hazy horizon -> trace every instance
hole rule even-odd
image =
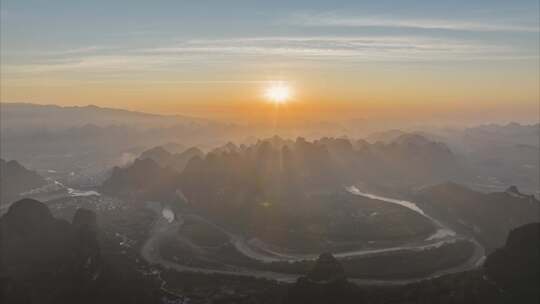
[[[494,124],[504,125],[512,123],[517,123],[525,125],[531,125],[538,124],[540,113],[535,109],[528,111],[521,118],[513,112],[508,114],[512,107],[508,107],[504,113],[497,114],[481,112],[473,112],[469,111],[465,113],[460,111],[453,112],[423,113],[424,116],[402,115],[398,113],[371,112],[367,113],[346,105],[340,105],[336,107],[328,106],[315,106],[304,104],[290,105],[278,109],[272,105],[258,104],[247,106],[240,109],[223,106],[205,107],[196,106],[186,107],[177,112],[165,111],[150,111],[143,109],[124,107],[119,107],[89,103],[68,105],[48,103],[2,101],[0,105],[17,104],[24,104],[44,106],[56,106],[64,108],[78,107],[82,108],[95,106],[105,109],[122,110],[154,115],[171,116],[182,116],[208,120],[217,122],[258,125],[272,125],[280,122],[285,126],[295,123],[342,123],[349,124],[360,121],[367,124],[376,123],[380,125],[379,130],[400,129],[407,129],[413,127],[452,127],[463,128]],[[302,109],[300,116],[295,113],[298,109]],[[396,108],[396,112],[401,111]]]

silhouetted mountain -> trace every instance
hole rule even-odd
[[[133,164],[126,168],[115,167],[112,172],[111,176],[105,181],[101,187],[101,192],[115,195],[126,198],[142,200],[149,200],[168,201],[175,197],[178,186],[178,182],[179,176],[177,172],[172,169],[160,167],[156,162],[151,159],[146,158],[144,159],[137,159]]]
[[[379,143],[374,144],[371,149],[372,161],[375,161],[375,166],[368,167],[370,172],[380,173],[375,180],[377,184],[391,184],[399,186],[405,185],[410,187],[423,184],[443,182],[449,180],[459,180],[468,179],[470,173],[458,157],[443,143],[432,141],[423,136],[416,134],[404,134],[387,144]]]
[[[0,204],[8,203],[20,198],[20,194],[27,191],[40,187],[46,184],[45,180],[35,172],[27,169],[14,160],[10,161],[6,161],[0,158]]]
[[[525,144],[540,147],[539,139],[540,133],[540,124],[524,125],[513,122],[505,125],[491,124],[477,126],[465,129],[463,137],[466,144],[472,144],[474,150],[478,147],[489,145],[492,146],[509,146]]]
[[[283,303],[311,303],[315,304],[319,303],[323,304],[330,303],[363,303],[362,298],[362,293],[360,289],[346,279],[342,265],[330,254],[326,253],[321,255],[318,259],[313,268],[307,275],[298,279],[296,283],[289,291]]]
[[[139,159],[153,159],[156,163],[162,167],[168,167],[177,171],[182,172],[189,161],[194,157],[203,157],[204,153],[198,148],[194,147],[188,149],[180,153],[171,153],[162,147],[160,146],[145,151],[140,155]]]
[[[441,128],[419,129],[408,133],[401,130],[392,130],[374,133],[366,138],[371,142],[379,142],[387,144],[392,142],[402,135],[420,135],[434,142],[442,142],[450,148],[459,158],[467,170],[467,174],[456,179],[462,183],[483,191],[502,191],[510,184],[514,184],[531,193],[540,194],[539,186],[540,182],[538,172],[540,168],[540,124],[525,125],[516,123],[510,123],[505,125],[492,124],[476,126],[464,129],[458,128]]]
[[[392,130],[382,131],[373,133],[367,136],[366,139],[367,140],[372,143],[381,142],[385,143],[389,143],[393,141],[399,137],[405,134],[407,134],[406,132],[401,130],[394,129]]]
[[[305,203],[309,195],[342,190],[347,186],[361,181],[375,184],[407,186],[415,185],[452,178],[460,166],[449,149],[442,144],[432,142],[420,136],[410,136],[406,135],[391,144],[370,144],[356,142],[354,146],[349,140],[341,138],[324,138],[310,142],[302,138],[295,140],[286,140],[276,136],[265,140],[261,140],[250,146],[228,144],[203,155],[199,149],[190,149],[180,154],[172,154],[159,147],[147,151],[140,156],[144,160],[153,159],[156,163],[139,161],[125,169],[115,169],[111,177],[103,186],[104,192],[135,196],[152,192],[152,197],[158,197],[160,191],[169,193],[180,189],[190,202],[202,210],[225,217],[230,213],[236,217],[239,211],[249,213],[250,209],[266,202],[295,201],[299,204]],[[182,173],[179,179],[174,178],[171,167]]]
[[[238,147],[231,144],[208,153],[206,157],[189,164],[183,174],[185,180],[190,179],[185,190],[190,193],[190,187],[202,186],[211,180],[220,177],[217,183],[228,183],[243,175],[247,183],[258,183],[257,188],[267,194],[301,193],[339,188],[361,181],[369,183],[404,186],[419,185],[430,182],[438,182],[461,178],[464,170],[459,161],[447,147],[443,144],[430,141],[419,135],[404,135],[394,142],[387,144],[378,143],[371,145],[366,142],[357,142],[353,145],[349,140],[338,138],[324,138],[310,142],[300,137],[295,141],[286,140],[276,137],[259,141],[255,144],[247,147]]]
[[[487,276],[494,281],[502,290],[503,296],[508,302],[519,303],[538,303],[540,300],[540,267],[540,223],[531,223],[515,229],[511,231],[504,247],[498,249],[487,257],[485,264],[485,268]]]
[[[160,165],[164,167],[170,166],[173,160],[172,155],[171,153],[170,153],[162,147],[158,146],[145,151],[139,156],[139,159],[151,159]]]
[[[300,250],[329,250],[324,247],[330,245],[323,240],[332,240],[336,243],[372,239],[399,239],[426,236],[433,230],[433,226],[423,218],[403,207],[381,204],[369,199],[346,193],[345,187],[369,175],[362,165],[375,166],[376,162],[366,158],[365,151],[357,151],[349,140],[328,138],[310,142],[302,138],[293,141],[274,137],[247,147],[230,145],[211,151],[202,157],[194,156],[179,175],[169,167],[163,168],[150,159],[137,160],[132,166],[122,169],[116,168],[102,187],[103,192],[133,199],[170,201],[174,199],[185,198],[191,208],[234,230],[264,239],[275,244],[294,247]],[[151,150],[148,154],[169,162],[171,154],[159,148]],[[368,221],[363,217],[355,217],[356,212],[380,214],[377,218]],[[387,227],[389,221],[393,222],[392,228]]]
[[[399,137],[406,136],[420,136],[425,138],[431,141],[438,142],[444,142],[444,137],[437,135],[438,134],[418,130],[409,132],[396,129],[391,129],[393,130],[382,131],[369,134],[366,138],[366,140],[372,143],[380,142],[388,144],[388,143],[395,142]]]
[[[345,272],[342,265],[338,262],[332,254],[328,253],[322,253],[319,257],[315,265],[308,274],[306,278],[310,281],[317,283],[328,283],[345,279]]]
[[[159,285],[147,279],[135,269],[123,269],[120,263],[111,264],[101,253],[98,238],[99,230],[96,223],[96,214],[91,210],[77,209],[72,223],[54,218],[45,204],[31,199],[24,199],[14,203],[0,220],[0,270],[0,294],[3,303],[9,304],[22,303],[35,304],[89,303],[161,303],[163,294],[159,291]]]
[[[507,184],[516,184],[528,191],[536,194],[540,194],[540,176],[537,174],[540,169],[540,148],[532,141],[531,144],[522,144],[500,145],[497,143],[488,143],[478,146],[475,150],[470,153],[471,168],[483,177],[477,182],[481,186],[494,188],[502,191]]]
[[[176,142],[172,141],[174,142],[168,142],[164,144],[161,145],[161,147],[168,151],[172,153],[180,153],[186,150],[187,147],[183,144]]]
[[[515,229],[511,231],[504,247],[496,250],[488,257],[485,264],[486,272],[490,277],[497,282],[504,288],[520,288],[520,284],[529,285],[532,281],[540,282],[540,223],[531,223]]]
[[[352,143],[346,138],[323,138],[310,142],[302,138],[288,140],[275,136],[258,142],[250,146],[226,145],[201,156],[198,150],[180,173],[172,169],[177,157],[161,148],[155,148],[143,154],[146,158],[137,160],[133,165],[122,169],[116,168],[109,179],[102,185],[102,192],[128,198],[132,200],[181,201],[188,201],[189,207],[231,230],[261,239],[271,244],[300,251],[328,251],[347,242],[375,240],[395,241],[428,236],[435,229],[426,219],[403,207],[381,204],[367,198],[345,193],[345,187],[363,181],[375,184],[400,185],[404,186],[445,179],[460,168],[449,149],[442,144],[433,142],[417,135],[405,135],[390,144],[380,144]],[[376,218],[367,218],[368,214],[378,214]],[[159,159],[160,165],[151,159]]]
[[[257,187],[265,194],[279,194],[298,190],[293,187],[301,187],[300,192],[305,188],[313,188],[317,186],[335,187],[337,179],[341,178],[336,173],[337,167],[333,167],[332,161],[326,146],[318,143],[310,143],[301,138],[293,142],[274,137],[270,139],[261,141],[242,150],[235,147],[219,148],[209,153],[199,161],[190,162],[183,175],[186,179],[194,179],[203,183],[213,180],[218,183],[234,183],[233,181],[246,184],[258,183]],[[220,178],[225,179],[220,182]]]
[[[55,219],[43,203],[29,199],[24,199],[14,203],[0,220],[1,240],[2,248],[1,252],[3,267],[8,281],[6,289],[8,303],[26,302],[31,303],[56,303],[65,296],[74,292],[95,288],[96,280],[101,274],[103,265],[99,263],[99,248],[96,240],[96,232],[86,229],[84,225],[74,225],[62,220]],[[86,212],[92,211],[78,211],[78,214]]]
[[[510,230],[522,225],[540,220],[540,203],[533,195],[524,195],[514,186],[503,192],[494,192],[485,194],[454,183],[446,183],[423,189],[416,194],[418,201],[423,203],[423,208],[438,218],[469,234],[473,235],[486,246],[489,251],[502,246],[507,237]]]

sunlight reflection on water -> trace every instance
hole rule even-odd
[[[167,208],[164,208],[162,211],[162,216],[170,223],[172,223],[174,221],[175,217],[174,212],[171,210]]]

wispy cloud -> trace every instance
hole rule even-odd
[[[502,31],[507,32],[540,32],[539,24],[530,25],[515,23],[493,23],[477,21],[461,20],[432,19],[416,18],[405,18],[393,16],[350,16],[333,13],[295,13],[285,20],[286,23],[303,26],[351,27],[378,27],[419,29],[440,30],[467,31],[492,32]]]
[[[88,46],[76,48],[67,49],[61,50],[51,51],[45,54],[56,55],[65,55],[82,54],[86,54],[93,53],[101,51],[114,49],[113,47],[109,46],[100,46],[95,45],[91,46]]]
[[[7,50],[3,52],[3,55],[11,57],[16,56],[21,57],[19,56],[43,57],[66,57],[80,55],[93,55],[98,54],[111,53],[115,51],[120,49],[119,47],[100,45],[90,45],[92,46],[87,46],[68,48],[60,48],[44,50],[37,50],[31,49],[14,51],[12,50]]]
[[[61,58],[57,56],[43,57],[31,63],[21,64],[4,64],[2,73],[38,73],[75,71],[86,72],[126,72],[176,69],[182,66],[222,62],[240,64],[257,64],[261,58],[270,59],[274,56],[283,62],[289,60],[302,60],[339,62],[340,61],[349,63],[367,61],[405,61],[493,60],[505,60],[529,58],[537,58],[538,54],[530,54],[505,45],[496,45],[473,41],[411,36],[406,37],[402,36],[312,36],[286,37],[273,37],[187,40],[171,45],[166,45],[153,48],[116,49],[102,53],[100,48],[90,47],[77,50],[66,50]]]
[[[308,59],[322,59],[326,58],[335,59],[342,58],[364,60],[426,60],[449,59],[464,59],[468,56],[482,55],[509,54],[514,50],[509,46],[489,45],[475,42],[424,37],[382,36],[350,37],[333,37],[323,36],[321,37],[279,37],[243,38],[208,40],[189,40],[173,46],[163,47],[141,50],[140,52],[150,54],[208,54],[256,56],[273,56],[271,55],[298,57]]]
[[[48,59],[35,63],[27,64],[5,65],[3,71],[6,73],[33,73],[60,72],[69,71],[94,72],[132,71],[148,69],[165,66],[181,59],[176,57],[149,55],[117,54],[115,55],[79,55],[64,59]]]

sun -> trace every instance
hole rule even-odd
[[[280,82],[279,83],[275,83],[266,88],[265,93],[265,97],[268,101],[277,105],[287,103],[290,99],[292,95],[292,92],[290,88],[287,84]]]

